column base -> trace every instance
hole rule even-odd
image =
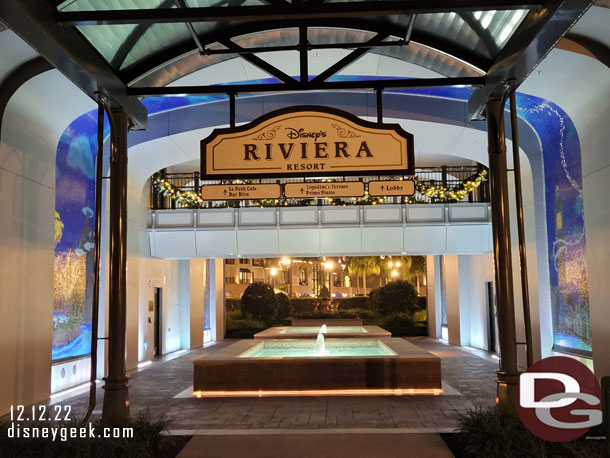
[[[517,409],[517,391],[519,383],[520,372],[511,372],[499,370],[496,371],[497,377],[496,381],[497,385],[497,390],[496,405],[513,410]]]
[[[114,378],[106,377],[102,378],[105,382],[103,388],[105,391],[104,395],[102,415],[103,420],[113,424],[120,424],[125,422],[130,416],[128,388],[128,377],[124,376]]]

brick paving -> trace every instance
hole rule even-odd
[[[442,358],[442,380],[454,389],[440,396],[317,397],[243,398],[210,398],[174,397],[192,386],[193,368],[192,361],[234,342],[229,340],[210,347],[200,349],[175,357],[163,358],[131,375],[130,402],[132,415],[148,408],[154,417],[166,414],[172,419],[168,429],[204,433],[211,430],[250,430],[254,429],[301,430],[385,429],[403,429],[437,431],[453,430],[457,425],[458,415],[477,405],[493,406],[495,395],[495,372],[498,362],[482,352],[474,352],[427,338],[408,338],[412,343]],[[72,405],[74,417],[78,418],[86,407],[87,393],[53,402]],[[99,415],[104,391],[98,386],[98,405],[95,414]]]

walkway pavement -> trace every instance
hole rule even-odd
[[[452,457],[437,432],[452,432],[458,425],[459,414],[478,405],[485,407],[493,405],[495,396],[495,372],[499,363],[486,353],[452,346],[427,338],[408,338],[412,343],[441,357],[442,373],[445,392],[438,396],[312,397],[240,398],[194,398],[189,394],[192,389],[193,361],[234,342],[229,340],[216,345],[179,355],[169,355],[131,374],[130,403],[132,415],[147,409],[155,416],[167,415],[171,418],[169,429],[172,434],[195,435],[179,456],[185,458],[199,456],[227,458],[232,457],[320,457],[329,458],[347,456],[351,458],[368,457],[382,458],[403,456],[433,458]],[[87,392],[65,399],[54,399],[53,403],[71,404],[74,419],[79,417],[87,406]],[[103,391],[100,384],[98,390],[98,405],[93,415],[101,414]],[[206,449],[215,453],[201,454]]]
[[[479,351],[480,357],[470,351],[427,338],[408,339],[421,348],[442,358],[442,375],[446,390],[444,394],[437,396],[329,397],[233,398],[196,398],[184,395],[192,385],[193,370],[192,361],[234,342],[229,340],[214,346],[192,351],[169,360],[155,362],[131,375],[129,396],[132,415],[148,408],[153,416],[167,415],[171,418],[170,429],[190,433],[213,430],[271,429],[406,428],[416,431],[434,431],[447,432],[457,428],[458,415],[477,405],[493,406],[495,395],[495,372],[498,362]],[[71,404],[75,419],[85,410],[88,400],[86,392],[67,399],[55,399],[52,403]],[[98,386],[98,408],[94,413],[100,414],[104,391]]]
[[[336,433],[329,434],[304,434],[224,435],[204,435],[194,436],[186,445],[177,458],[198,458],[202,457],[227,458],[346,458],[452,458],[453,456],[438,434],[401,434],[391,433],[382,434],[376,433],[366,434]]]

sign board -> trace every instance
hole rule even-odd
[[[233,128],[215,129],[209,137],[201,141],[201,176],[205,179],[222,179],[258,177],[367,175],[372,173],[376,175],[389,173],[405,175],[414,173],[413,136],[405,131],[397,124],[379,124],[362,120],[352,114],[331,108],[314,106],[300,106],[275,111],[267,114],[248,124]]]
[[[399,180],[389,180],[385,181],[372,181],[368,183],[368,191],[371,196],[409,196],[415,194],[415,185],[414,181],[406,180],[403,181]]]
[[[206,185],[202,186],[202,198],[205,200],[240,200],[263,199],[276,199],[280,198],[281,192],[279,184],[234,184],[232,185]]]
[[[352,182],[332,182],[298,183],[289,183],[285,184],[284,192],[286,198],[328,198],[351,197],[362,197],[364,194],[364,183],[357,181]]]

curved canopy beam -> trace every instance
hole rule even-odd
[[[196,48],[191,40],[186,40],[162,52],[154,54],[140,63],[126,69],[120,73],[121,79],[128,81],[131,86],[138,86],[140,80],[152,72],[166,66],[170,66],[193,52],[197,52]],[[291,23],[289,29],[297,27],[337,29],[355,30],[395,37],[399,39],[404,38],[408,30],[408,24],[402,25],[391,23],[382,24],[364,20],[329,19],[325,18]],[[471,52],[465,50],[448,40],[444,40],[425,32],[412,30],[411,41],[457,59],[477,69],[486,71],[492,63],[491,59],[483,59]],[[251,34],[263,33],[278,29],[278,24],[273,22],[253,22],[244,24],[234,25],[198,37],[205,48],[217,43],[224,43],[228,40],[234,41],[238,37]]]

